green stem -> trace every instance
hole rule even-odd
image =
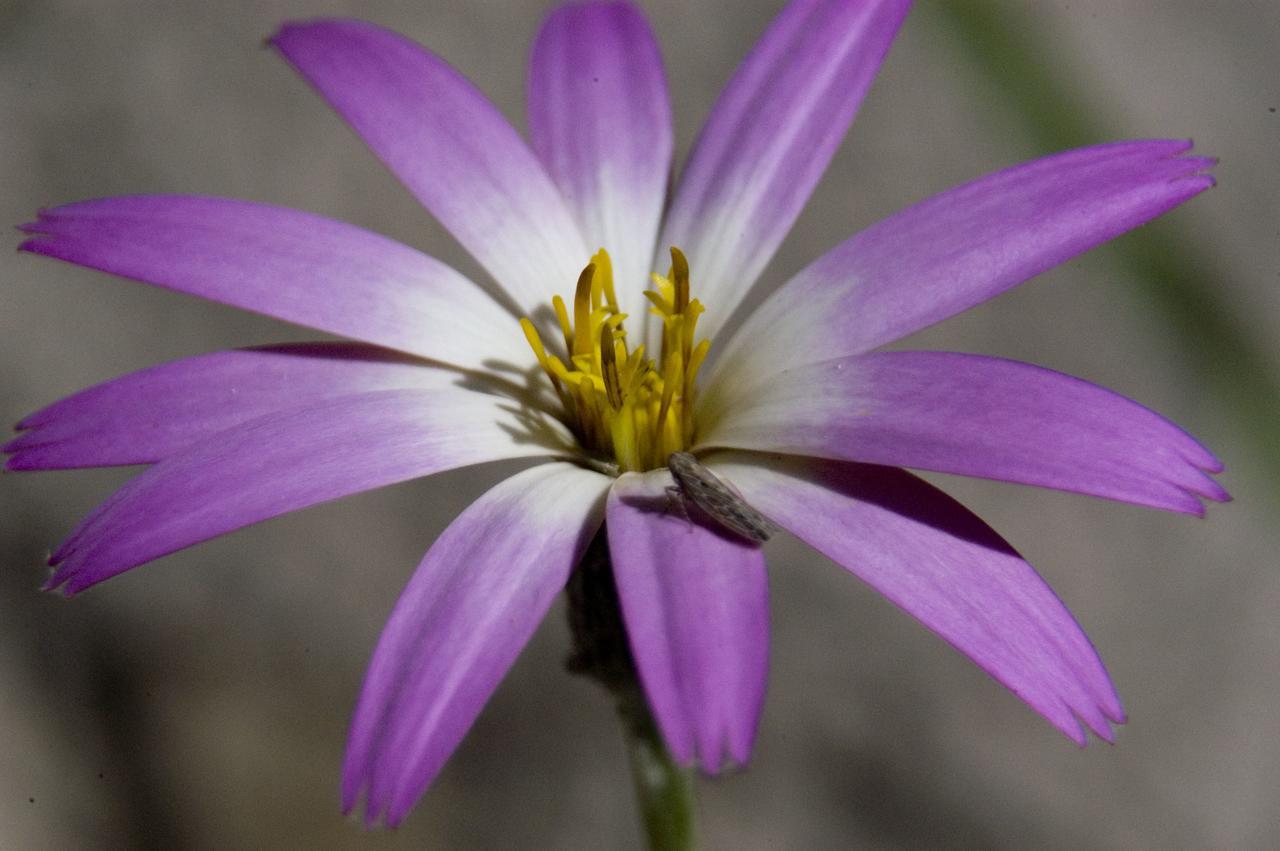
[[[696,847],[692,775],[673,761],[654,720],[636,674],[617,597],[605,531],[602,526],[568,585],[568,612],[575,648],[567,663],[569,670],[597,681],[613,695],[626,740],[631,764],[631,772],[648,846],[651,851],[689,851]]]
[[[683,851],[695,848],[692,775],[690,771],[683,769],[674,763],[641,695],[637,693],[635,700],[619,698],[618,710],[622,721],[630,755],[632,777],[649,848],[655,851]]]

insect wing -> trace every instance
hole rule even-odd
[[[715,521],[749,540],[760,543],[769,539],[776,529],[768,519],[749,505],[727,485],[689,453],[680,452],[670,454],[668,467],[684,495]]]

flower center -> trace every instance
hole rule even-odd
[[[693,442],[693,407],[696,376],[710,346],[709,339],[694,343],[696,321],[705,308],[697,299],[690,299],[689,267],[683,252],[671,247],[672,265],[666,276],[653,274],[655,289],[643,293],[653,305],[650,312],[662,321],[661,349],[657,360],[647,356],[644,344],[629,348],[623,324],[628,315],[619,311],[609,254],[601,248],[579,276],[571,313],[560,295],[551,302],[564,339],[567,361],[547,351],[535,326],[527,317],[519,320],[523,331],[562,404],[565,422],[575,433],[584,448],[612,460],[621,471],[643,471],[665,466],[670,453],[686,450]]]

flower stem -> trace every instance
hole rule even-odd
[[[630,753],[632,777],[649,846],[652,851],[682,851],[695,848],[693,801],[692,774],[674,763],[646,706],[637,709],[644,719],[631,717],[634,711],[625,706],[627,701],[620,699],[618,709],[622,719]]]
[[[614,698],[627,743],[633,779],[649,851],[688,851],[695,848],[692,773],[673,762],[652,715],[636,674],[617,597],[605,530],[602,526],[567,586],[569,619],[575,647],[566,664],[570,671],[598,681]]]

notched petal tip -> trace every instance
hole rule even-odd
[[[1232,498],[1229,492],[1206,472],[1204,472],[1202,482],[1198,483],[1199,487],[1186,487],[1189,493],[1198,498],[1218,503],[1230,502]]]
[[[368,798],[368,790],[362,787],[350,801],[344,797],[341,807],[342,815],[358,823],[364,830],[398,829],[408,812],[393,813],[390,807],[374,805]]]
[[[33,412],[24,417],[12,426],[13,432],[18,433],[17,437],[13,438],[2,447],[0,447],[0,452],[8,451],[7,447],[11,445],[16,440],[23,435],[20,433],[27,431],[39,423],[38,419],[42,411]]]
[[[29,253],[43,255],[51,255],[51,243],[47,239],[39,238],[32,238],[21,241],[16,248],[16,252],[21,253]]]
[[[1201,155],[1193,156],[1175,156],[1171,158],[1189,167],[1193,167],[1200,172],[1207,171],[1217,166],[1219,162],[1219,158]]]
[[[1086,750],[1093,741],[1082,725],[1079,737],[1068,735],[1074,745],[1080,750]],[[1109,745],[1115,745],[1114,734],[1108,729],[1104,732],[1091,728],[1089,731],[1093,733],[1097,740]]]
[[[1112,689],[1109,695],[1099,695],[1095,707],[1102,716],[1092,720],[1085,718],[1081,719],[1084,725],[1100,740],[1114,746],[1116,739],[1116,728],[1125,724],[1127,720],[1127,716],[1117,694]]]
[[[1218,158],[1204,155],[1188,156],[1183,156],[1194,149],[1195,143],[1193,138],[1188,137],[1179,139],[1149,139],[1146,144],[1156,146],[1165,145],[1164,158],[1169,159],[1181,159],[1189,161],[1195,160],[1208,164],[1204,167],[1211,167],[1217,164]],[[1117,145],[1135,145],[1144,144],[1140,139],[1130,142],[1118,142]]]
[[[1212,175],[1201,172],[1173,177],[1169,182],[1171,186],[1179,186],[1185,189],[1186,200],[1205,191],[1216,188],[1218,180]]]
[[[95,199],[88,199],[61,205],[40,207],[36,211],[36,218],[16,225],[15,229],[23,233],[41,235],[48,234],[52,225],[56,222],[58,218],[71,208],[91,203]]]
[[[32,414],[12,426],[15,433],[7,442],[0,446],[0,454],[11,455],[16,455],[23,451],[41,445],[45,440],[42,436],[37,423],[32,421],[39,414]]]
[[[1069,722],[1059,724],[1055,724],[1079,749],[1083,749],[1087,747],[1089,740],[1086,730],[1086,725],[1078,714],[1072,713]]]
[[[1109,724],[1097,726],[1089,726],[1089,731],[1092,732],[1097,739],[1109,745],[1114,745],[1116,740],[1115,730]],[[1087,736],[1077,743],[1081,749],[1087,748],[1090,743],[1090,739]]]
[[[71,587],[68,582],[68,577],[62,576],[60,571],[55,570],[49,578],[40,586],[40,590],[49,594],[67,599],[73,597],[81,589]]]
[[[1186,509],[1175,507],[1171,509],[1203,518],[1206,512],[1205,502],[1224,503],[1232,501],[1230,493],[1214,478],[1225,470],[1225,465],[1214,454],[1184,431],[1188,444],[1180,454],[1186,466],[1186,476],[1168,480],[1169,484],[1177,487],[1186,498]]]
[[[33,461],[30,454],[32,450],[38,450],[43,441],[39,431],[23,424],[26,420],[15,426],[16,435],[0,447],[0,455],[4,456],[0,471],[5,473],[35,471],[53,468],[43,465],[37,460]]]
[[[51,569],[49,577],[41,587],[45,591],[59,591],[69,597],[88,586],[80,577],[81,571],[68,567],[65,563],[68,553],[64,553],[63,549],[68,549],[69,539],[46,558],[46,566]]]
[[[712,778],[719,778],[741,772],[745,770],[748,759],[743,759],[727,753],[722,753],[718,761],[714,763],[701,759],[694,760],[690,763],[685,765],[686,768],[695,767],[702,775]]]
[[[1192,146],[1191,140],[1186,140],[1185,144],[1157,159],[1166,163],[1175,170],[1168,177],[1168,184],[1173,185],[1182,185],[1187,191],[1186,199],[1215,186],[1217,180],[1208,172],[1217,166],[1219,160],[1215,157],[1196,155],[1186,155]]]

